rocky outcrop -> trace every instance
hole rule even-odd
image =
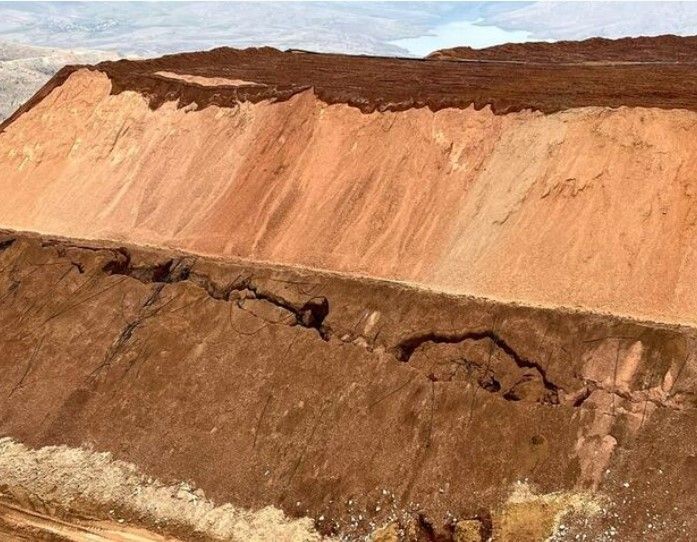
[[[495,530],[520,520],[521,511],[501,516],[516,481],[524,481],[542,495],[594,494],[606,512],[587,519],[598,534],[611,527],[632,541],[645,529],[644,515],[657,516],[656,539],[677,539],[696,510],[693,495],[680,489],[693,482],[691,440],[678,437],[695,424],[695,330],[589,314],[509,305],[416,289],[392,283],[278,266],[226,262],[173,252],[71,242],[8,233],[0,251],[0,324],[3,352],[0,391],[0,432],[34,447],[61,444],[105,450],[164,480],[192,480],[215,500],[255,509],[272,503],[292,515],[311,515],[322,532],[356,536],[393,521],[424,533],[454,533],[457,520],[478,518]],[[569,496],[550,501],[523,500],[555,517],[578,500]],[[551,518],[535,525],[556,525]]]

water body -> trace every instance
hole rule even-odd
[[[436,27],[428,34],[414,38],[409,38],[391,41],[390,43],[406,49],[412,55],[422,57],[438,49],[447,48],[464,45],[476,48],[481,48],[504,43],[517,43],[531,41],[531,35],[528,31],[514,30],[507,30],[494,26],[481,24],[483,20],[479,19],[474,21],[454,21]]]

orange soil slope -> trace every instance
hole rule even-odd
[[[142,93],[126,90],[112,95],[112,81],[104,72],[81,69],[0,132],[0,226],[82,238],[101,238],[179,248],[201,253],[304,265],[421,283],[435,288],[536,304],[576,306],[649,318],[697,323],[697,293],[692,286],[697,276],[694,193],[697,188],[697,113],[680,109],[584,107],[549,114],[525,111],[496,116],[490,109],[416,109],[366,113],[342,103],[328,104],[310,90],[297,92],[284,101],[241,102],[228,107],[180,108],[172,100],[153,110]]]

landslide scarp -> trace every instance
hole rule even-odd
[[[200,254],[290,264],[411,282],[443,290],[552,307],[565,306],[671,322],[694,323],[697,294],[692,286],[697,270],[694,229],[694,157],[697,153],[697,113],[670,100],[689,100],[693,93],[671,84],[663,89],[673,97],[664,99],[660,85],[642,66],[597,67],[600,86],[630,69],[645,107],[636,107],[624,93],[634,83],[614,82],[610,102],[588,86],[598,107],[577,107],[550,114],[528,111],[498,114],[491,109],[414,107],[365,113],[351,105],[352,96],[375,106],[374,98],[392,103],[391,91],[438,100],[450,92],[469,103],[472,93],[483,93],[485,104],[497,99],[497,88],[524,92],[513,68],[468,80],[480,67],[459,63],[287,53],[264,49],[240,52],[225,50],[138,62],[124,61],[93,68],[67,69],[0,133],[0,223],[12,228],[81,238],[108,239],[188,250]],[[572,81],[587,68],[564,67],[573,72],[558,79],[576,98],[584,93]],[[551,101],[565,95],[546,86],[556,67],[535,67]],[[345,96],[329,106],[322,98],[323,91]],[[213,85],[188,81],[192,77],[213,79]],[[691,65],[681,64],[664,69],[691,70]]]

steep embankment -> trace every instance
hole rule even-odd
[[[102,238],[181,248],[201,253],[303,265],[416,282],[440,289],[535,304],[576,306],[661,320],[696,323],[697,293],[692,286],[697,275],[694,194],[697,145],[697,99],[692,88],[695,71],[691,65],[612,66],[516,65],[380,59],[257,50],[243,52],[225,49],[139,62],[103,63],[96,69],[67,69],[6,124],[0,136],[0,225],[83,238]]]
[[[0,41],[0,122],[9,116],[47,82],[56,72],[67,64],[82,63],[89,63],[118,58],[118,54],[95,51],[74,51],[32,46],[21,44]]]
[[[294,269],[219,261],[162,251],[111,247],[13,234],[0,239],[0,371],[0,432],[35,447],[58,444],[105,450],[164,481],[193,481],[211,499],[253,509],[273,504],[291,515],[310,515],[320,531],[355,538],[386,523],[413,530],[407,540],[460,540],[541,541],[556,530],[559,541],[585,534],[594,540],[684,540],[697,526],[697,502],[691,489],[695,476],[695,442],[687,436],[697,422],[695,395],[695,331],[594,315],[518,307],[418,290],[390,283]],[[264,529],[263,516],[238,515],[239,524],[220,522],[235,511],[202,517],[208,509],[187,505],[165,488],[157,491],[167,502],[152,501],[150,484],[121,482],[119,476],[74,478],[62,457],[85,457],[86,468],[96,460],[84,452],[53,450],[30,453],[0,441],[0,479],[63,505],[107,511],[167,528],[178,518],[191,529]],[[275,529],[302,532],[307,523],[276,525]],[[12,465],[36,464],[36,468],[12,470]],[[453,538],[466,530],[470,538]]]
[[[312,540],[321,534],[356,539],[384,525],[379,540],[451,542],[570,540],[687,540],[697,527],[697,444],[689,436],[697,423],[695,327],[626,318],[598,310],[695,324],[697,312],[694,193],[697,115],[693,65],[590,65],[423,61],[224,49],[152,60],[66,68],[0,128],[0,225],[39,233],[0,235],[0,433],[26,445],[0,440],[0,494],[0,532],[91,532],[95,524],[72,520],[90,512],[115,536],[114,517],[148,527],[147,537],[171,534],[215,540],[215,531],[244,542],[278,527],[271,539]],[[123,460],[113,477],[81,479],[64,457],[88,466],[101,457],[89,449]],[[272,509],[272,525],[252,510],[271,505],[300,520],[291,521]],[[185,479],[206,492],[174,491]],[[593,311],[563,310],[562,305],[582,305]]]

